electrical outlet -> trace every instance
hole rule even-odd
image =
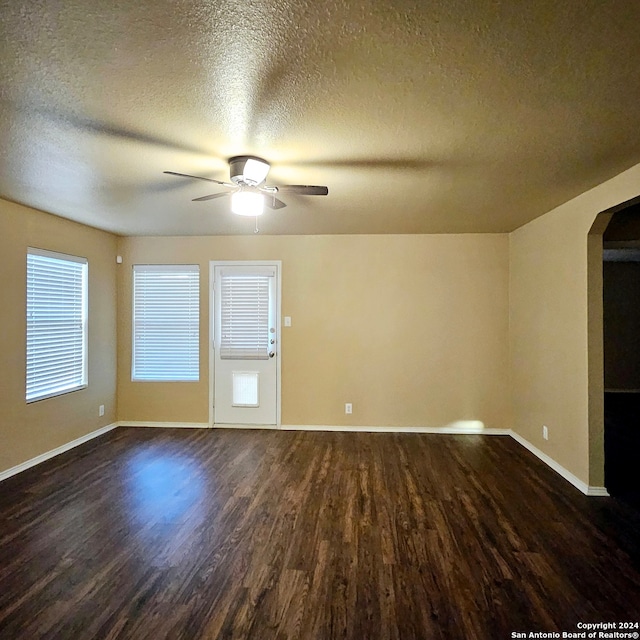
[[[546,441],[547,440],[549,439],[548,428],[546,425],[543,425],[542,429],[543,433],[543,437]]]
[[[345,403],[345,413],[348,414],[352,414],[352,403]]]
[[[105,408],[104,405],[99,405],[99,410],[98,414],[100,418],[101,417],[104,416],[105,412]]]

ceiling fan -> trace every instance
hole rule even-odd
[[[229,188],[230,191],[220,192],[199,197],[192,201],[204,201],[231,196],[231,208],[233,213],[246,216],[257,216],[262,214],[264,205],[272,209],[281,209],[287,205],[275,195],[281,193],[291,193],[299,195],[328,195],[328,187],[324,186],[304,185],[289,185],[273,186],[265,184],[270,167],[269,163],[263,159],[253,156],[236,156],[229,160],[231,182],[224,182],[210,178],[168,171],[164,171],[165,174],[201,180],[214,183]]]

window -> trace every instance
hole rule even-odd
[[[195,265],[133,265],[133,334],[132,381],[199,381],[199,267]]]
[[[275,268],[254,269],[250,272],[231,268],[222,270],[220,276],[220,329],[221,333],[220,346],[220,358],[225,359],[268,359],[270,348],[270,327],[274,326],[272,302],[275,277]]]
[[[86,387],[87,383],[87,281],[88,265],[86,259],[32,248],[27,250],[26,350],[26,401],[30,402],[58,395]]]

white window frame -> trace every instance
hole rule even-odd
[[[87,258],[31,247],[27,247],[26,285],[26,327],[25,400],[29,403],[70,393],[87,387],[88,333],[88,262]],[[56,347],[55,343],[47,343],[39,354],[47,359],[38,363],[34,345],[36,337],[37,322],[32,315],[37,312],[33,306],[35,297],[38,304],[46,304],[47,300],[45,294],[37,298],[38,292],[31,290],[32,280],[30,276],[30,256],[43,258],[81,265],[79,273],[81,278],[80,291],[80,318],[75,317],[66,321],[75,324],[80,320],[81,326],[81,338],[73,342],[73,349],[81,349],[80,367],[70,367],[71,376],[67,375],[66,380],[57,373],[61,369],[53,367],[51,357],[55,351],[51,351],[47,358],[47,347],[51,350]],[[50,375],[49,381],[35,383],[35,376],[42,378]],[[64,348],[64,344],[57,344],[58,348]]]
[[[131,380],[137,382],[197,382],[200,378],[200,360],[199,356],[200,346],[200,275],[199,264],[137,264],[132,267],[132,337]],[[153,366],[152,360],[165,352],[176,336],[163,335],[161,326],[159,334],[157,323],[154,336],[150,337],[145,347],[141,336],[153,324],[153,318],[149,318],[146,323],[144,317],[138,317],[137,309],[141,309],[144,283],[142,273],[147,274],[146,283],[150,286],[154,274],[159,277],[153,286],[158,286],[163,276],[195,276],[196,292],[194,298],[188,293],[183,297],[173,297],[173,304],[177,301],[183,303],[179,308],[191,317],[186,335],[181,336],[187,356],[180,354],[188,360],[187,366],[181,366],[180,370],[171,368],[170,357],[166,363]],[[164,296],[167,305],[166,312],[175,314],[176,308],[171,309],[172,297],[175,293],[169,290],[158,297]],[[147,351],[148,356],[141,355],[144,347]],[[163,300],[158,299],[155,304],[162,304]],[[189,281],[189,287],[193,287],[193,281]],[[186,301],[188,311],[183,307]]]

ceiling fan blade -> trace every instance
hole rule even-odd
[[[275,210],[283,208],[287,206],[286,204],[271,194],[266,194],[264,197],[264,201],[265,205],[271,209]]]
[[[283,185],[277,187],[278,192],[287,193],[293,193],[301,195],[328,195],[328,186],[300,185]]]
[[[204,196],[192,199],[192,201],[205,201],[215,199],[217,198],[230,196],[232,194],[225,192],[219,192],[221,193],[217,193]]]
[[[235,187],[236,185],[230,183],[224,182],[209,178],[180,173],[175,172],[171,171],[164,171],[163,173],[176,176],[197,179],[210,182],[229,187]]]

